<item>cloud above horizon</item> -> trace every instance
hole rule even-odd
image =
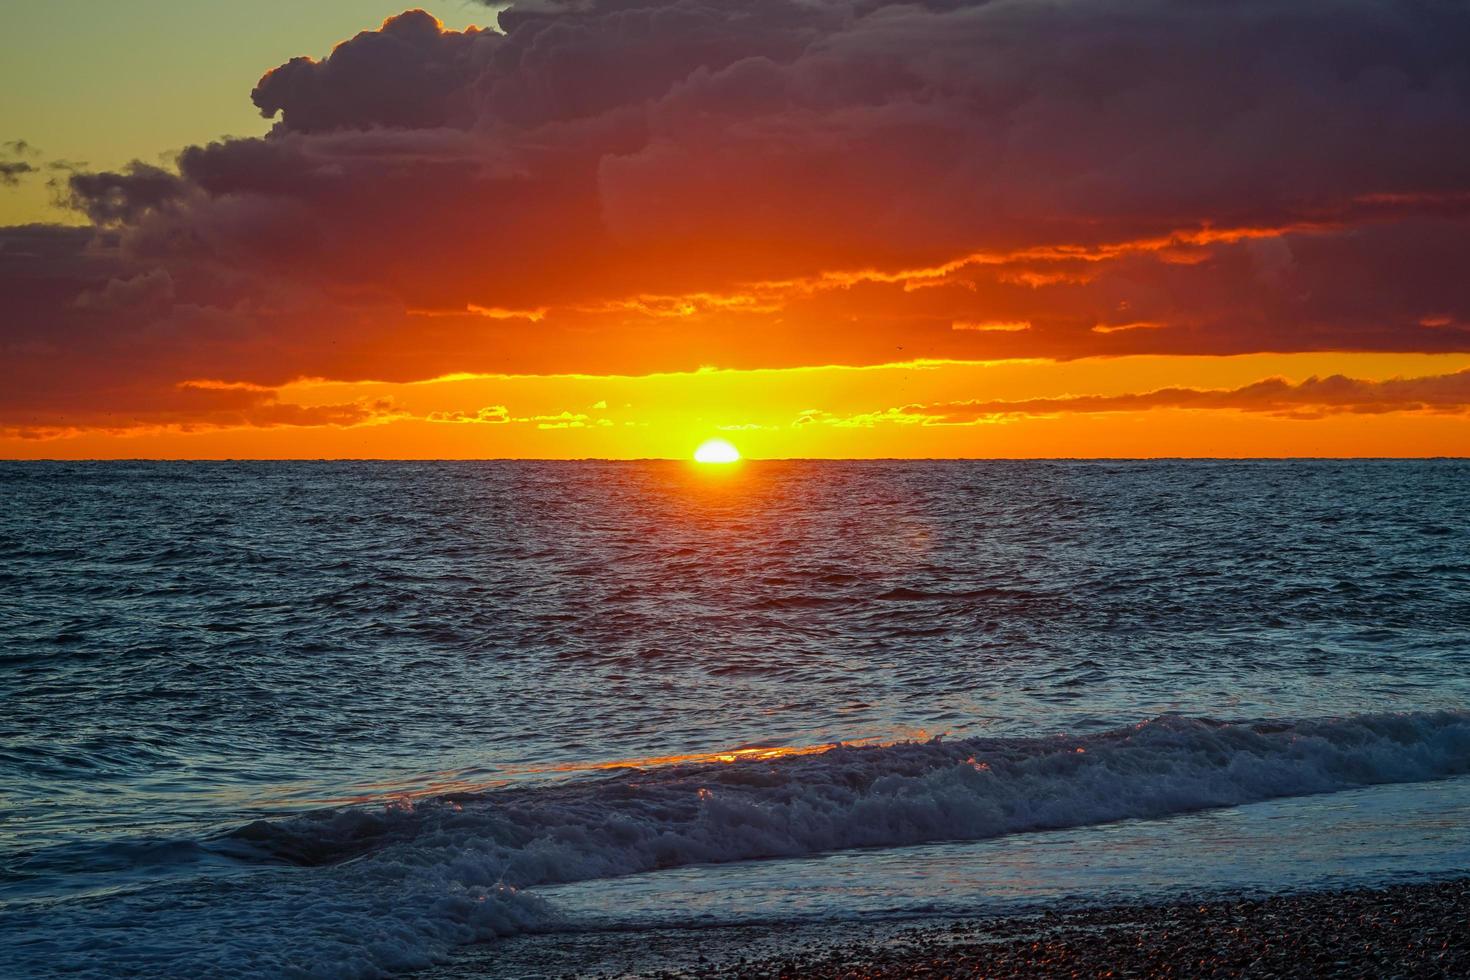
[[[1451,2],[1247,2],[757,0],[739,6],[707,0],[538,0],[499,12],[499,30],[452,31],[412,9],[344,41],[323,59],[297,58],[264,73],[249,96],[274,125],[268,135],[186,147],[171,168],[147,163],[69,176],[68,200],[91,226],[0,228],[0,287],[9,299],[0,348],[0,426],[115,426],[119,417],[204,425],[275,410],[256,393],[180,387],[189,378],[219,378],[273,388],[298,377],[407,381],[461,372],[609,373],[881,363],[915,358],[984,359],[1313,351],[1470,351],[1470,8]],[[20,180],[31,166],[14,153],[0,181]]]
[[[1018,417],[1040,417],[1060,415],[1145,412],[1160,409],[1207,411],[1224,410],[1267,414],[1299,420],[1312,420],[1335,414],[1382,414],[1399,412],[1470,413],[1470,369],[1442,375],[1374,380],[1343,376],[1311,377],[1297,383],[1276,376],[1235,388],[1213,389],[1174,387],[1111,395],[1083,395],[1045,398],[914,404],[842,419],[816,415],[809,420],[846,425],[868,425],[882,422],[959,425],[998,421]]]

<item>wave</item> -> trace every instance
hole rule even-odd
[[[329,810],[250,824],[205,844],[237,860],[283,865],[209,885],[208,897],[184,901],[174,889],[72,909],[114,945],[47,943],[47,966],[100,975],[125,971],[227,975],[376,976],[440,962],[455,945],[559,923],[557,912],[526,888],[695,864],[805,855],[828,850],[988,838],[1004,834],[1154,817],[1281,797],[1330,792],[1379,783],[1420,781],[1470,772],[1470,711],[1247,723],[1167,716],[1107,733],[1027,739],[982,738],[782,753],[775,750],[731,756],[732,760],[634,768],[604,777]],[[59,933],[39,919],[26,923],[34,935]],[[154,925],[129,943],[126,936],[146,920]]]

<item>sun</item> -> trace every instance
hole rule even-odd
[[[710,464],[725,464],[737,462],[742,458],[739,452],[729,441],[721,439],[712,439],[704,442],[696,450],[693,457],[696,462]]]

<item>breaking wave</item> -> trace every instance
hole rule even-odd
[[[828,751],[631,769],[610,776],[320,811],[242,827],[203,846],[254,869],[208,885],[195,899],[166,887],[55,911],[9,915],[6,930],[20,926],[21,967],[103,974],[125,971],[196,975],[375,976],[439,962],[457,945],[528,929],[558,926],[558,912],[535,896],[534,887],[694,864],[804,855],[836,849],[982,839],[1004,834],[1147,818],[1287,796],[1325,793],[1379,783],[1422,781],[1470,772],[1470,711],[1439,712],[1241,724],[1169,715],[1103,734],[1022,739],[983,738],[859,747],[835,746]],[[57,914],[87,917],[88,930],[57,922]],[[87,936],[86,947],[64,948],[63,937]]]

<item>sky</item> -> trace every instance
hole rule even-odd
[[[54,2],[0,8],[0,456],[14,458],[286,458],[687,457],[703,439],[725,437],[750,457],[1407,456],[1470,455],[1470,8],[1459,2],[1119,0],[750,0],[524,0],[509,5],[450,0],[414,8],[371,0]]]

